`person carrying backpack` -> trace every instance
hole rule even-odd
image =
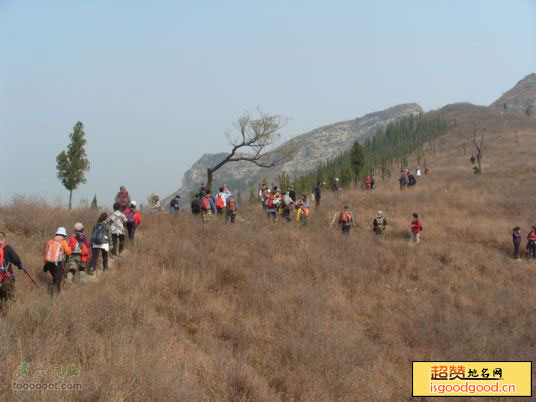
[[[51,296],[58,295],[61,291],[61,282],[64,272],[65,258],[71,255],[71,249],[66,239],[67,235],[65,227],[59,227],[53,239],[48,242],[46,248],[44,258],[45,263],[43,269],[44,272],[50,272],[53,280],[51,291]]]
[[[227,196],[226,203],[226,221],[229,222],[234,223],[236,218],[236,212],[238,208],[238,202],[234,196],[229,191]]]
[[[371,190],[371,186],[372,180],[370,175],[367,175],[364,180],[365,190]]]
[[[200,192],[199,192],[194,195],[194,196],[191,202],[191,211],[194,216],[198,216],[201,212],[201,201],[205,194]]]
[[[410,241],[415,243],[419,243],[420,241],[420,234],[423,230],[423,228],[420,220],[417,213],[413,213],[413,218],[411,224],[411,237]]]
[[[223,213],[226,209],[226,198],[227,194],[224,187],[219,187],[219,192],[216,197],[215,203],[217,215],[223,215]]]
[[[130,204],[131,203],[131,199],[129,194],[125,186],[120,186],[120,190],[119,191],[116,195],[115,200],[116,203],[119,203],[121,211],[125,210]]]
[[[130,240],[134,242],[135,234],[137,228],[141,222],[141,214],[136,208],[137,203],[133,200],[130,205],[130,207],[125,210],[125,216],[127,219],[126,228],[127,226],[128,235]]]
[[[211,219],[212,214],[214,214],[216,210],[215,202],[214,199],[211,194],[211,190],[206,190],[206,194],[205,195],[201,200],[200,205],[202,217],[203,221],[206,222]]]
[[[408,188],[413,188],[416,184],[417,182],[412,173],[408,174]]]
[[[338,199],[338,196],[340,192],[341,191],[339,178],[335,178],[332,184],[332,189],[335,199]]]
[[[114,203],[113,207],[114,211],[109,220],[109,224],[112,240],[112,257],[114,257],[122,254],[124,248],[125,238],[125,226],[127,222],[127,219],[123,212],[121,212],[119,203]],[[119,249],[118,246],[118,241],[119,243]]]
[[[6,243],[6,234],[0,231],[0,301],[15,300],[15,273],[13,272],[12,265],[16,265],[19,270],[24,270],[23,265],[20,258],[12,247]]]
[[[282,198],[283,213],[283,217],[287,223],[291,221],[291,210],[294,206],[294,202],[290,196],[290,191],[288,191]]]
[[[315,203],[315,207],[319,207],[320,206],[321,196],[321,183],[319,180],[313,188],[312,193],[314,197]]]
[[[92,231],[91,241],[92,251],[91,260],[89,266],[89,274],[93,275],[98,263],[99,253],[102,254],[103,266],[99,271],[102,272],[108,269],[108,258],[110,247],[110,228],[107,222],[108,220],[108,214],[104,212],[99,217],[97,222]]]
[[[302,197],[297,199],[296,203],[296,207],[297,211],[296,220],[304,227],[307,223],[308,218],[310,214],[310,205],[306,195],[302,193]]]
[[[86,235],[83,232],[84,228],[82,223],[76,223],[74,226],[74,233],[69,238],[69,245],[71,249],[71,255],[68,257],[67,262],[69,271],[66,279],[66,283],[71,284],[77,271],[79,272],[80,278],[80,282],[85,282],[86,278],[86,264],[90,257],[89,242]]]
[[[378,210],[377,212],[377,216],[374,218],[373,223],[373,229],[375,233],[379,235],[383,235],[385,231],[387,225],[387,221],[386,220],[383,216],[383,212],[382,210]]]
[[[530,258],[531,251],[533,259],[536,259],[536,225],[532,227],[532,229],[527,236],[527,249],[528,255],[526,256]]]
[[[179,207],[180,195],[175,195],[170,202],[169,211],[170,215],[174,216],[177,215],[180,209]]]
[[[338,219],[338,223],[340,227],[343,234],[349,234],[353,226],[355,229],[355,224],[354,222],[353,215],[348,206],[344,206],[343,210],[340,213]]]
[[[270,189],[267,189],[264,198],[265,199],[264,204],[268,219],[268,220],[272,219],[274,223],[276,220],[276,206],[274,203],[275,198],[273,193],[272,193]]]
[[[408,178],[406,174],[402,169],[400,172],[399,185],[400,183],[400,190],[404,190],[406,186],[408,183]]]

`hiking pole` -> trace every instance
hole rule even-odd
[[[23,271],[30,279],[35,285],[38,289],[40,287],[33,277],[30,274],[25,268],[22,269]]]

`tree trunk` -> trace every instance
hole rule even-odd
[[[207,184],[206,186],[207,190],[211,190],[211,189],[213,182],[213,171],[211,168],[207,168]]]
[[[74,191],[70,190],[69,195],[69,200],[68,209],[71,210],[72,208],[72,192]]]

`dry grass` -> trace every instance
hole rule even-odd
[[[421,180],[414,191],[400,192],[395,178],[379,185],[375,192],[347,191],[339,202],[350,204],[358,218],[359,230],[346,238],[327,226],[338,205],[326,193],[322,209],[313,212],[309,226],[299,230],[295,224],[268,224],[258,209],[239,211],[245,222],[230,226],[216,220],[205,226],[187,214],[174,218],[146,215],[136,249],[96,282],[66,289],[53,304],[44,289],[33,290],[27,278],[18,276],[18,299],[0,325],[0,376],[9,382],[21,360],[37,365],[80,363],[84,392],[13,392],[7,384],[0,384],[2,400],[159,401],[167,400],[314,401],[411,400],[411,360],[531,360],[536,354],[535,312],[536,262],[515,263],[511,259],[511,228],[519,224],[524,230],[536,222],[534,184],[536,177],[536,132],[521,132],[517,134],[489,135],[489,150],[484,160],[484,176],[475,177],[460,149],[463,138],[448,137],[431,164],[433,174]],[[58,224],[70,227],[78,219],[90,228],[98,215],[90,211],[67,211],[20,201],[0,209],[1,219],[11,234],[10,241],[44,285],[51,279],[40,272],[42,247]],[[386,240],[376,239],[369,227],[377,208],[383,209],[390,224]],[[424,229],[420,246],[408,248],[409,225],[413,211],[421,213]]]

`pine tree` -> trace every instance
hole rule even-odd
[[[90,208],[96,210],[98,209],[98,206],[96,194],[95,194]]]
[[[71,141],[66,150],[62,151],[56,158],[57,166],[57,176],[61,181],[64,186],[69,192],[69,209],[72,208],[72,192],[77,189],[80,184],[86,182],[85,174],[90,168],[90,163],[86,156],[85,146],[86,142],[83,124],[79,121],[74,125],[73,132],[69,135]]]
[[[365,152],[362,146],[356,141],[353,145],[350,152],[351,166],[355,178],[358,179],[359,175],[362,170],[365,163]]]

